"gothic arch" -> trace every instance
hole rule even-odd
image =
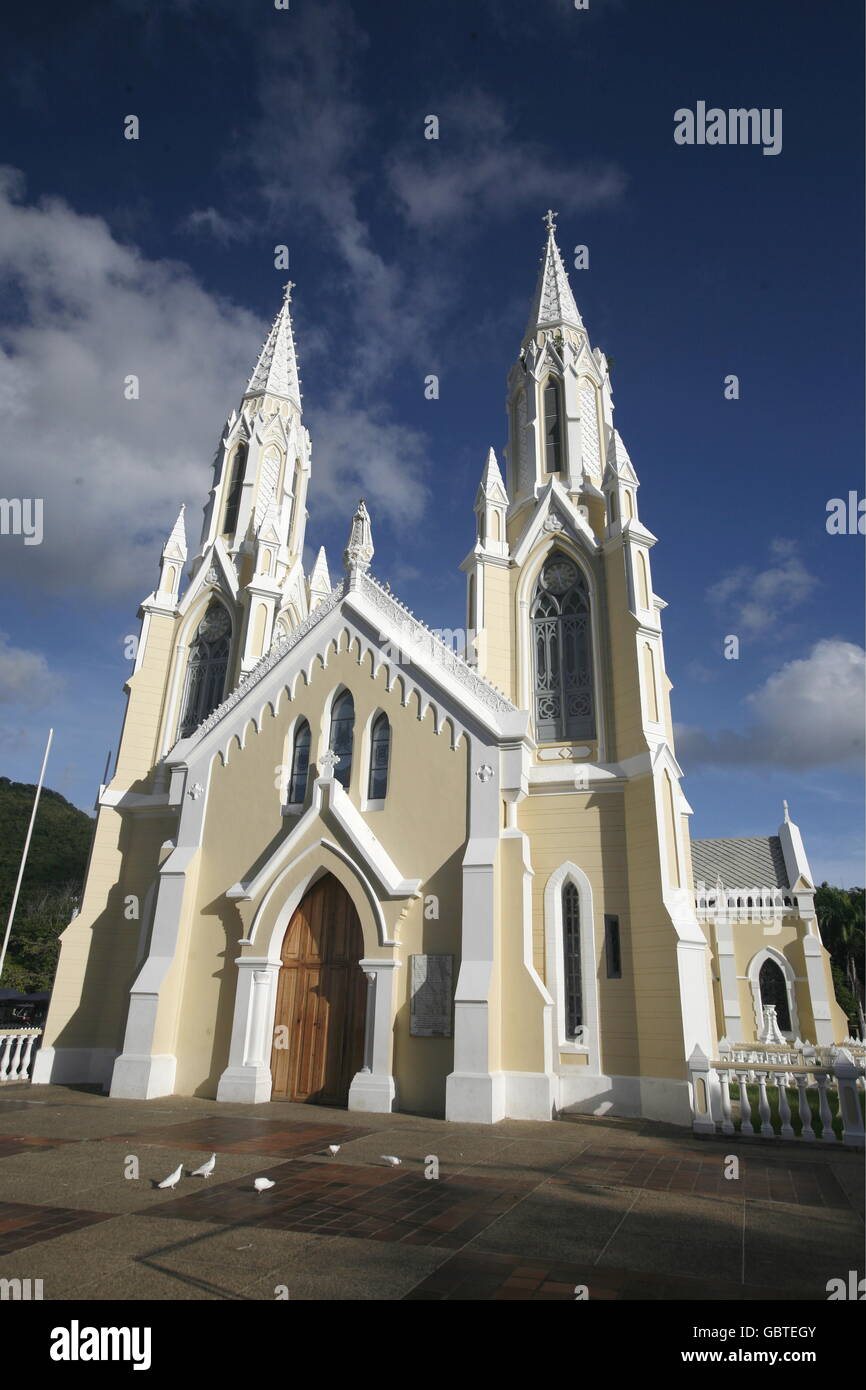
[[[757,1038],[760,1034],[763,1024],[763,1013],[760,986],[760,971],[765,962],[772,961],[781,971],[786,987],[790,1017],[790,1037],[795,1038],[801,1036],[796,996],[797,977],[794,968],[786,956],[776,948],[768,946],[763,948],[754,955],[747,968],[747,977],[751,990]]]
[[[544,890],[545,986],[552,999],[553,1053],[558,1070],[560,1052],[582,1052],[588,1055],[588,1064],[582,1075],[599,1075],[601,1069],[596,948],[592,887],[586,874],[574,862],[566,861],[550,875]],[[565,987],[563,892],[569,883],[577,890],[579,909],[579,930],[584,1023],[582,1042],[577,1043],[567,1037]]]
[[[598,742],[598,760],[603,760],[605,752],[606,726],[601,675],[602,671],[602,650],[600,641],[601,609],[598,586],[592,566],[572,537],[561,532],[550,534],[542,532],[544,539],[537,544],[522,566],[516,593],[516,616],[518,671],[518,704],[521,709],[533,710],[533,650],[531,636],[531,605],[537,582],[552,551],[558,549],[575,563],[584,581],[589,602],[592,669],[592,688],[595,723],[594,739]]]

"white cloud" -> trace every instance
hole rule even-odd
[[[618,202],[625,189],[625,176],[616,166],[565,166],[554,163],[544,148],[520,139],[510,125],[502,105],[477,89],[439,102],[440,137],[438,141],[423,139],[420,123],[415,136],[389,164],[390,182],[410,226],[437,231],[454,224],[466,229],[488,229],[490,216],[526,210],[537,211],[539,218],[552,199],[557,211],[571,213]]]
[[[11,645],[7,634],[0,632],[0,704],[26,704],[31,707],[47,704],[62,688],[62,680],[51,671],[45,657],[40,653]],[[12,736],[6,730],[7,738]],[[18,746],[16,741],[11,746]]]
[[[742,764],[771,765],[794,770],[822,766],[862,766],[864,747],[864,697],[866,693],[866,651],[855,644],[837,639],[824,639],[815,644],[807,656],[789,661],[767,679],[762,686],[745,699],[751,720],[744,732],[725,730],[709,733],[695,727],[679,726],[676,731],[677,755],[686,768],[700,764],[733,765]]]
[[[780,624],[782,617],[810,597],[820,580],[808,571],[796,553],[796,543],[786,539],[777,539],[770,544],[774,561],[767,568],[759,571],[747,566],[739,567],[707,589],[707,597],[714,604],[730,613],[733,630],[741,635],[751,636],[768,633]]]
[[[181,221],[179,230],[195,235],[209,236],[223,246],[249,239],[255,230],[255,223],[250,217],[227,217],[212,206],[202,209],[193,210]]]
[[[0,275],[10,312],[0,334],[0,405],[6,421],[3,479],[4,496],[44,499],[44,542],[26,549],[18,537],[0,541],[0,574],[31,586],[95,590],[118,596],[142,597],[154,583],[161,543],[173,523],[180,501],[204,503],[211,480],[210,467],[223,420],[237,402],[267,327],[252,314],[207,293],[183,263],[147,260],[135,247],[120,244],[102,219],[80,215],[58,198],[27,204],[20,174],[0,168]],[[124,399],[124,378],[132,373],[140,379],[140,400]],[[199,541],[194,520],[189,541]]]

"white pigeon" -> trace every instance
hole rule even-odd
[[[181,1163],[170,1175],[157,1185],[159,1189],[164,1189],[168,1188],[173,1189],[183,1176],[183,1164]]]
[[[207,1179],[213,1173],[216,1163],[216,1155],[214,1152],[208,1161],[191,1173],[190,1176],[199,1176]]]
[[[328,1146],[328,1150],[329,1154],[333,1157],[340,1151],[341,1145],[336,1144],[332,1144]]]
[[[400,1158],[392,1155],[381,1155],[382,1160],[390,1166],[400,1166],[402,1162]]]
[[[263,1177],[255,1178],[254,1185],[255,1190],[260,1193],[269,1189],[275,1185],[275,1181]]]

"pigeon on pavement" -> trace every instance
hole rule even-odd
[[[328,1150],[329,1154],[333,1157],[340,1151],[341,1145],[336,1144],[332,1144],[328,1146]]]
[[[275,1186],[275,1181],[263,1177],[255,1178],[254,1184],[255,1190],[260,1193]]]
[[[214,1152],[208,1161],[192,1172],[189,1176],[198,1176],[208,1178],[214,1171],[216,1163],[216,1155]]]
[[[158,1188],[163,1189],[169,1188],[173,1189],[183,1176],[183,1164],[181,1163],[172,1173],[161,1182],[157,1184]]]
[[[390,1166],[400,1166],[402,1162],[400,1158],[392,1155],[381,1155],[382,1160]]]

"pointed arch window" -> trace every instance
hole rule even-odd
[[[545,456],[545,468],[548,473],[562,471],[562,419],[560,382],[555,376],[549,376],[546,382],[543,393],[544,438]]]
[[[306,796],[311,740],[311,733],[309,723],[303,719],[297,727],[294,739],[288,796],[289,804],[296,805],[302,804]]]
[[[577,565],[561,551],[553,551],[545,564],[537,584],[531,610],[535,670],[534,707],[537,738],[542,741],[595,737],[593,695],[590,608],[586,582]]]
[[[353,697],[349,691],[343,691],[334,704],[332,711],[329,744],[330,750],[337,755],[339,760],[334,769],[334,777],[344,788],[348,788],[350,779],[353,749],[355,715]]]
[[[182,707],[183,711],[180,728],[180,737],[188,737],[224,698],[231,641],[231,621],[228,613],[221,603],[213,602],[198,626],[189,654]]]
[[[781,967],[773,960],[768,957],[761,966],[759,973],[759,986],[762,1009],[774,1005],[779,1029],[783,1032],[791,1032],[791,1020],[787,984]]]
[[[229,535],[234,532],[237,524],[243,480],[248,451],[248,446],[244,441],[237,445],[234,455],[230,485],[228,490],[222,531],[222,535]]]
[[[387,792],[391,738],[390,722],[384,713],[379,713],[371,728],[370,759],[367,796],[369,801],[381,801],[385,799]]]
[[[583,1013],[583,993],[580,948],[580,918],[578,890],[574,883],[568,882],[562,890],[563,950],[566,1036],[569,1040],[579,1040],[582,1036],[584,1020]]]

